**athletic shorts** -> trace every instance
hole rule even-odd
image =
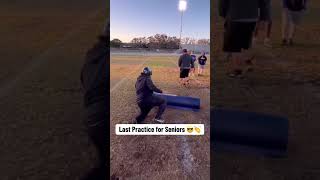
[[[204,69],[205,67],[205,65],[199,65],[200,70],[201,69]]]
[[[180,78],[184,78],[188,77],[190,69],[180,69]]]
[[[225,24],[224,40],[223,49],[224,52],[241,52],[243,48],[244,49],[248,50],[251,46],[253,33],[255,29],[256,25],[256,22],[243,22],[227,21]]]
[[[284,20],[290,23],[292,23],[296,25],[299,25],[301,23],[302,19],[303,16],[305,12],[304,10],[302,11],[291,11],[287,9],[284,9],[283,12]]]
[[[271,9],[270,4],[266,5],[268,6],[267,8],[263,8],[263,10],[262,12],[260,8],[259,10],[259,21],[263,21],[272,22],[272,7]]]

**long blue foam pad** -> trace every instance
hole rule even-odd
[[[179,96],[167,94],[154,93],[154,95],[162,97],[166,99],[167,103],[167,105],[176,107],[187,108],[196,109],[200,109],[200,99],[198,98],[183,96]]]
[[[285,156],[287,152],[288,136],[289,123],[287,118],[252,112],[222,109],[211,109],[211,141],[213,150],[220,151],[229,151],[246,152],[265,155],[268,156]]]

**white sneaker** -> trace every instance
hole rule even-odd
[[[156,118],[153,120],[159,123],[164,123],[164,120],[162,119],[156,119]]]

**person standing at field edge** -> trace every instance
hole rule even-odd
[[[295,32],[296,27],[300,24],[302,17],[304,14],[307,8],[307,0],[283,0],[283,4],[282,23],[282,44],[283,46],[288,45],[292,45],[294,44],[293,40]]]
[[[201,56],[198,57],[198,76],[200,76],[204,74],[205,65],[207,60],[207,57],[205,56],[205,52],[202,52]]]

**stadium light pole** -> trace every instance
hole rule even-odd
[[[183,14],[185,10],[186,12],[187,6],[187,1],[185,0],[179,0],[179,4],[178,8],[181,13],[181,19],[180,34],[180,38],[179,49],[183,48],[182,47],[181,44],[182,46],[182,40],[181,42],[182,38],[181,40],[182,36],[182,32],[183,22]]]

